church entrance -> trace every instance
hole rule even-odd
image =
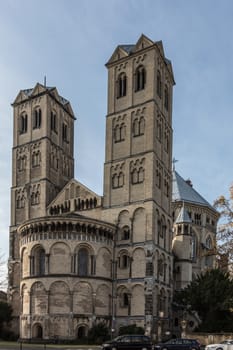
[[[37,324],[39,323],[33,325],[32,334],[32,338],[41,339],[43,338],[43,329],[41,325],[42,324]]]
[[[87,328],[84,326],[80,326],[77,331],[77,337],[78,339],[82,339],[82,338],[86,337],[87,333]]]

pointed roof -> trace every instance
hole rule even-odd
[[[215,210],[199,193],[188,183],[174,170],[173,172],[173,176],[172,197],[172,201],[178,201],[187,202],[191,203],[208,207],[212,210],[216,211]]]
[[[184,206],[185,205],[183,205],[175,221],[176,224],[181,223],[190,223],[188,224],[192,223],[192,221],[187,211]]]
[[[98,195],[98,194],[91,190],[86,186],[77,180],[73,178],[67,183],[66,183],[62,189],[52,201],[48,206],[49,209],[52,205],[63,203],[65,200],[70,199],[71,199],[69,190],[69,198],[65,198],[65,194],[67,189],[70,189],[72,185],[78,187],[79,187],[80,194],[78,196],[74,195],[73,194],[72,198],[76,198],[78,197],[82,199],[86,199],[86,197],[92,197],[97,199],[100,204],[101,202],[101,196]]]
[[[127,57],[137,52],[145,49],[149,47],[156,47],[159,51],[164,60],[168,70],[171,75],[172,80],[174,84],[175,84],[171,61],[166,58],[165,55],[163,45],[161,40],[159,41],[153,41],[143,34],[141,34],[141,35],[137,41],[136,44],[122,44],[117,46],[110,58],[106,64],[107,68],[110,64],[114,63],[119,60]]]
[[[25,89],[21,90],[20,91],[17,96],[12,105],[14,105],[30,99],[31,98],[38,96],[40,94],[49,93],[53,98],[57,100],[58,103],[62,105],[65,110],[75,119],[73,111],[70,102],[66,99],[64,97],[60,96],[56,88],[57,87],[50,87],[43,85],[37,82],[34,88]]]

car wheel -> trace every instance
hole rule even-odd
[[[221,348],[217,348],[216,350],[223,350],[223,348],[219,347]]]
[[[112,347],[112,350],[117,350],[117,348],[116,347]]]
[[[149,350],[145,347],[143,347],[142,350]]]
[[[162,348],[160,349],[162,350],[169,350],[165,347],[164,347]]]

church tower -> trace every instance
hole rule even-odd
[[[140,324],[148,330],[156,333],[161,317],[164,322],[169,322],[170,312],[168,305],[171,298],[171,275],[172,269],[171,246],[171,236],[172,223],[170,210],[171,196],[172,124],[172,93],[174,81],[171,62],[165,57],[162,42],[154,42],[142,35],[135,45],[119,45],[106,65],[108,69],[108,111],[106,121],[106,152],[104,170],[104,219],[111,219],[118,227],[116,242],[115,266],[116,288],[115,316],[121,322],[128,322]],[[139,304],[136,300],[143,300]]]
[[[191,233],[192,221],[188,213],[183,204],[183,205],[174,223],[174,234],[175,236],[173,240],[173,250],[174,256],[175,262],[174,260],[175,276],[175,289],[178,290],[185,288],[192,280],[192,231]]]
[[[20,273],[19,246],[19,239],[17,231],[17,227],[24,222],[41,217],[46,216],[46,208],[51,201],[64,186],[74,176],[73,143],[74,115],[69,102],[58,94],[56,88],[47,87],[37,83],[33,89],[21,90],[12,105],[14,110],[14,121],[13,142],[11,204],[11,212],[9,268],[9,294],[15,315],[13,316],[18,316],[19,312],[19,290],[21,271]]]

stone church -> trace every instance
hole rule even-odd
[[[136,324],[157,339],[166,331],[175,332],[179,327],[179,321],[173,312],[172,303],[173,291],[184,287],[199,273],[207,268],[214,267],[216,263],[214,255],[216,226],[218,215],[211,205],[193,189],[190,179],[186,181],[176,172],[172,163],[172,95],[175,82],[171,62],[165,56],[162,41],[154,42],[142,34],[135,45],[118,45],[107,63],[108,75],[108,95],[106,125],[106,142],[103,197],[97,194],[74,178],[74,123],[76,119],[69,101],[60,95],[57,89],[37,83],[34,88],[20,91],[13,104],[14,118],[12,170],[10,243],[8,297],[14,309],[15,330],[22,339],[41,338],[46,340],[83,338],[94,324],[104,321],[115,336],[121,325]]]

